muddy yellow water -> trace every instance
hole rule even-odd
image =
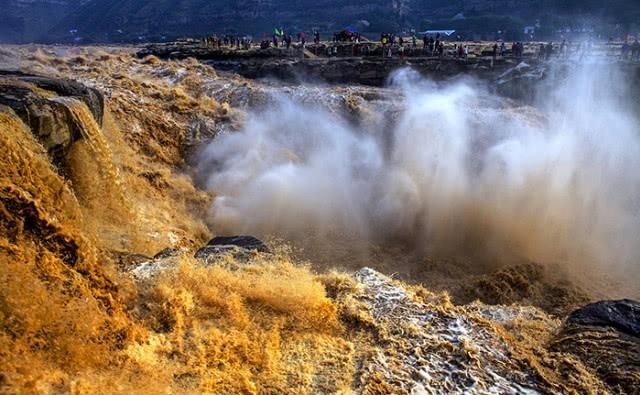
[[[470,366],[467,379],[478,383],[477,388],[492,392],[484,364],[495,364],[521,382],[536,381],[546,391],[606,393],[594,374],[569,355],[547,352],[544,345],[560,326],[560,320],[530,306],[501,321],[485,318],[481,304],[465,308],[454,305],[446,294],[432,293],[423,288],[369,276],[358,282],[349,275],[334,271],[323,273],[293,258],[286,244],[278,242],[275,255],[254,256],[251,265],[242,265],[229,258],[212,267],[201,267],[191,255],[213,235],[204,222],[214,194],[200,190],[183,170],[195,136],[188,132],[194,120],[240,122],[243,114],[203,94],[207,81],[217,77],[212,70],[194,61],[164,62],[154,58],[135,60],[125,49],[38,49],[26,47],[2,49],[3,62],[18,66],[25,71],[72,77],[104,91],[107,98],[105,121],[99,126],[85,105],[72,99],[62,99],[80,128],[82,136],[69,150],[64,169],[54,167],[48,155],[26,125],[11,111],[0,111],[0,393],[151,393],[273,394],[290,393],[411,393],[409,371],[425,372],[410,364],[458,363]],[[151,256],[167,246],[186,250],[170,259],[171,267],[151,279],[135,281],[120,257],[141,254]],[[393,316],[404,312],[418,318],[427,309],[434,311],[433,322],[417,326]],[[478,332],[461,346],[448,338],[456,333],[453,322]],[[451,383],[435,382],[421,389],[436,392],[456,389],[454,373]],[[390,303],[395,295],[403,300],[396,311]],[[231,84],[250,84],[227,76]],[[414,352],[419,356],[410,361],[403,358]],[[386,291],[391,299],[375,299]]]

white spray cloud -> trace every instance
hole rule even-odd
[[[419,248],[516,254],[537,261],[566,262],[578,265],[600,265],[621,270],[636,269],[640,258],[640,151],[639,122],[626,102],[621,75],[587,67],[574,70],[566,81],[541,96],[540,110],[493,97],[483,88],[469,80],[438,86],[405,69],[394,77],[393,84],[404,96],[403,109],[388,130],[353,126],[326,111],[278,97],[267,111],[252,115],[242,131],[220,137],[207,146],[202,163],[208,177],[208,187],[217,194],[209,219],[215,230],[230,233],[278,234],[292,239],[312,234],[328,237],[341,234],[368,240],[409,240]]]

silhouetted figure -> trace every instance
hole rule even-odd
[[[632,58],[634,61],[638,61],[636,60],[640,59],[640,42],[636,39],[632,45],[631,48]]]
[[[626,39],[622,46],[621,51],[621,60],[626,60],[628,56],[629,52],[631,48]]]
[[[518,42],[518,58],[522,58],[524,53],[524,43],[520,42]]]
[[[553,47],[553,43],[551,42],[549,42],[546,47],[545,54],[545,59],[547,60],[551,59],[554,50]]]

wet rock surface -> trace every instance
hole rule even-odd
[[[245,262],[249,261],[252,255],[256,253],[271,253],[271,251],[264,242],[252,236],[232,236],[228,237],[217,237],[213,239],[205,246],[196,252],[195,258],[208,264],[212,264],[216,260],[225,255],[229,255],[241,262]]]
[[[12,71],[0,70],[0,80],[4,81],[9,80],[16,80],[26,82],[44,90],[53,92],[59,96],[66,97],[74,97],[79,99],[85,103],[94,116],[99,125],[102,123],[104,108],[104,98],[101,92],[96,89],[90,88],[74,80],[63,78],[55,78],[28,74],[17,71]]]
[[[640,302],[632,300],[626,299],[617,301],[602,301],[588,305],[572,313],[567,320],[567,325],[576,325],[591,326],[607,328],[613,328],[625,334],[639,338],[640,336]]]
[[[266,245],[265,243],[258,239],[252,236],[219,236],[209,241],[208,246],[219,247],[231,246],[235,246],[249,250],[254,250],[260,252],[266,253],[270,253],[270,249]]]
[[[67,105],[59,98],[70,98],[79,100],[85,103],[98,123],[102,123],[104,101],[101,93],[72,80],[37,76],[18,72],[0,71],[0,104],[9,108],[27,125],[49,153],[54,163],[61,164],[72,143],[81,138],[81,128],[70,112]]]
[[[602,301],[585,306],[573,312],[567,319],[563,328],[552,344],[551,349],[572,354],[579,358],[584,365],[594,370],[603,382],[607,384],[611,392],[616,393],[636,394],[640,388],[640,303],[632,300],[620,300],[616,301]]]
[[[522,62],[508,69],[498,76],[496,83],[497,91],[501,94],[508,97],[519,99],[526,98],[533,99],[532,91],[534,93],[539,84],[544,80],[547,75],[547,68],[541,64],[534,65],[529,62]]]
[[[502,61],[491,68],[490,61],[480,60],[469,62],[454,59],[414,58],[361,58],[350,58],[281,59],[261,60],[256,59],[246,60],[211,60],[206,62],[217,69],[235,72],[247,78],[276,78],[287,81],[306,80],[312,80],[317,79],[331,83],[353,83],[374,86],[382,86],[393,72],[404,67],[409,67],[434,80],[442,80],[466,74],[485,80],[494,80],[504,71],[516,65],[510,61]]]
[[[385,338],[377,354],[364,362],[366,372],[377,372],[377,376],[365,374],[364,392],[371,391],[382,383],[391,384],[391,388],[400,388],[409,393],[536,393],[545,391],[544,387],[535,381],[533,368],[511,358],[509,346],[493,328],[484,324],[478,318],[461,309],[444,312],[434,306],[448,303],[433,296],[422,299],[395,283],[389,278],[371,269],[365,268],[356,273],[354,277],[363,289],[357,298],[366,305],[374,325],[386,328]],[[482,367],[476,361],[483,361]]]
[[[326,57],[327,46],[323,44],[316,48],[310,48],[304,52],[299,48],[284,49],[280,48],[241,50],[209,48],[194,44],[167,43],[150,45],[137,53],[138,58],[153,55],[163,59],[178,59],[193,58],[198,59],[219,70],[234,72],[246,78],[275,78],[287,81],[310,80],[320,80],[332,83],[354,83],[373,86],[383,86],[394,71],[404,67],[409,67],[430,78],[437,80],[468,74],[484,80],[494,81],[520,62],[514,59],[498,59],[492,62],[491,58],[481,57],[465,60],[450,56],[443,58],[423,56],[422,50],[416,49],[414,56],[402,56],[396,55],[391,58],[383,57],[382,48],[375,44],[367,44],[367,56],[358,56],[362,49],[354,50],[353,45],[337,45],[338,57]],[[531,60],[532,64],[537,64],[537,60]],[[314,52],[320,55],[315,57]]]
[[[217,237],[213,239],[205,246],[199,249],[193,256],[199,264],[206,266],[214,265],[222,260],[233,261],[235,268],[235,263],[246,264],[261,253],[271,254],[269,247],[262,241],[252,236],[231,236],[229,237]],[[151,258],[134,260],[128,267],[129,271],[135,280],[142,281],[153,279],[162,272],[176,267],[182,258],[189,259],[191,254],[189,251],[172,248],[166,248],[156,254]]]

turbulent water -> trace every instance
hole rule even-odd
[[[395,74],[387,87],[283,85],[276,81],[249,81],[233,75],[221,75],[194,60],[164,62],[152,57],[137,60],[123,48],[14,48],[0,49],[0,66],[39,74],[72,78],[102,91],[106,98],[105,119],[100,126],[84,103],[21,82],[17,85],[63,105],[79,135],[61,165],[55,165],[44,147],[15,112],[0,110],[0,392],[15,393],[491,393],[608,393],[603,377],[569,353],[551,351],[549,347],[567,312],[597,295],[637,296],[639,245],[640,140],[638,118],[627,98],[624,76],[615,70],[578,68],[550,91],[540,92],[535,107],[496,97],[489,86],[467,79],[435,84],[405,69]],[[193,255],[209,238],[222,232],[270,236],[274,254],[224,255],[205,265]],[[570,283],[553,283],[552,270],[562,270],[572,282],[601,276],[594,289],[580,290]],[[466,302],[479,298],[488,303],[454,304],[448,294],[430,292],[429,288],[447,289]],[[395,275],[421,285],[408,285],[388,277]],[[310,254],[292,252],[291,245],[311,250]]]
[[[326,90],[308,92],[312,100],[299,99],[295,93],[275,91],[274,100],[265,110],[252,114],[240,132],[225,135],[211,143],[204,152],[200,170],[208,175],[207,186],[218,195],[212,206],[210,224],[222,231],[283,235],[290,239],[309,237],[310,233],[329,239],[339,237],[376,242],[403,240],[429,252],[450,253],[458,251],[487,256],[495,260],[514,255],[538,262],[562,263],[577,271],[594,269],[626,276],[635,285],[638,279],[640,212],[637,197],[640,192],[640,139],[638,118],[627,101],[623,76],[614,70],[585,66],[572,71],[571,76],[549,92],[540,92],[538,108],[523,106],[491,95],[487,87],[468,80],[438,86],[406,70],[396,73],[384,95],[395,96],[382,104],[362,103],[363,122],[356,124],[335,109]]]

